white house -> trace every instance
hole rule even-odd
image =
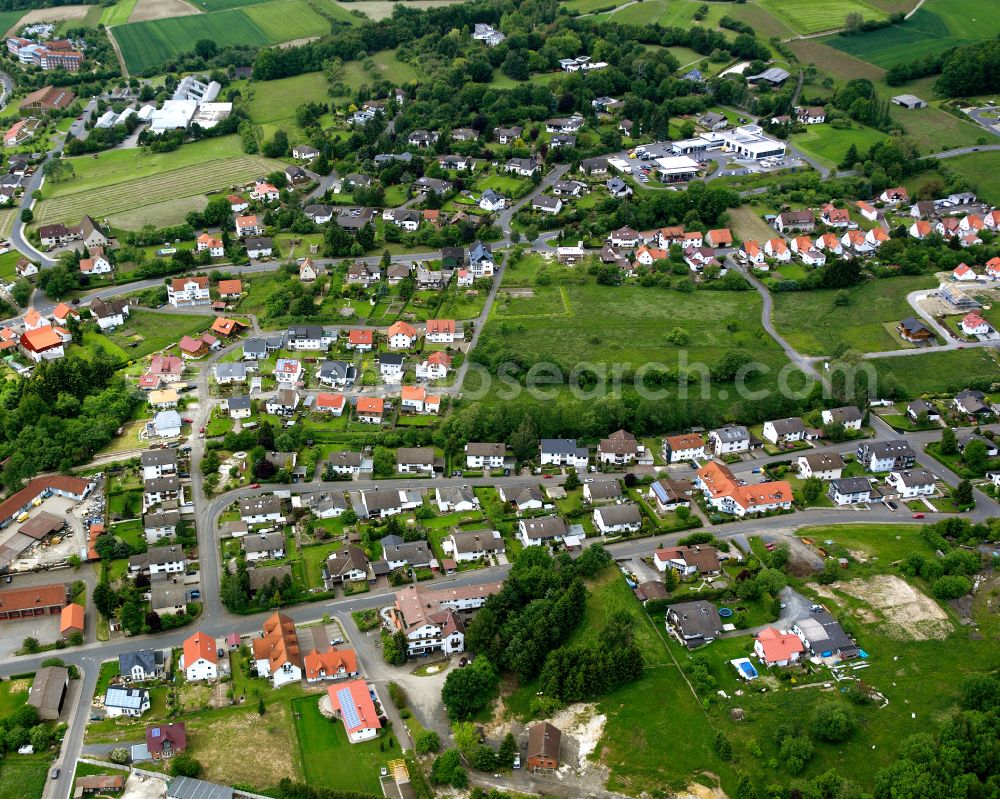
[[[812,453],[799,456],[797,460],[798,473],[804,479],[815,477],[822,480],[837,480],[841,478],[844,465],[843,460],[839,454],[835,452],[829,453]]]
[[[302,660],[298,638],[294,622],[286,615],[276,612],[264,622],[262,636],[251,643],[257,674],[271,679],[272,687],[277,688],[289,683],[300,682],[302,675]]]
[[[529,519],[521,519],[518,524],[518,537],[525,546],[540,546],[560,541],[568,534],[568,528],[561,516],[545,516]]]
[[[506,198],[492,189],[488,189],[481,195],[479,203],[480,208],[488,212],[493,212],[506,209]]]
[[[579,469],[585,469],[589,462],[589,453],[586,447],[578,447],[575,439],[541,439],[540,444],[540,462],[543,466],[548,465],[567,466]]]
[[[112,686],[107,689],[104,699],[105,714],[109,719],[123,716],[139,717],[149,710],[151,705],[149,689],[139,688]]]
[[[828,495],[835,505],[840,506],[851,504],[857,504],[868,503],[871,499],[872,486],[866,478],[854,477],[831,480],[828,490]]]
[[[210,303],[209,277],[190,277],[174,279],[167,285],[168,302],[175,307],[205,305]]]
[[[886,478],[886,484],[897,491],[900,497],[904,499],[915,497],[932,495],[935,491],[935,478],[927,469],[913,469],[912,470],[892,471]]]
[[[743,426],[729,426],[710,431],[709,438],[713,445],[713,451],[717,455],[749,451],[750,446],[750,437],[747,428]]]
[[[489,443],[470,442],[465,445],[467,469],[497,469],[504,468],[510,457],[506,445],[502,443]]]
[[[599,507],[593,511],[593,515],[595,527],[604,535],[617,533],[638,531],[641,527],[642,517],[638,504],[633,503],[625,503]]]
[[[764,422],[763,428],[763,437],[772,443],[802,441],[805,437],[805,427],[800,417],[792,417],[783,419]]]
[[[181,660],[181,666],[188,681],[216,680],[219,674],[219,654],[215,639],[200,631],[185,640],[183,646],[183,654]]]
[[[845,406],[837,408],[823,410],[821,416],[823,425],[841,423],[845,429],[859,431],[861,428],[863,416],[857,406]]]

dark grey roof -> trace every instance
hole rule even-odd
[[[362,492],[363,499],[365,507],[370,511],[375,510],[385,510],[400,507],[401,505],[398,490],[380,490],[376,489]]]
[[[804,432],[805,427],[800,417],[791,417],[786,419],[773,420],[771,423],[778,435],[786,435]]]
[[[141,458],[141,463],[143,467],[150,466],[176,465],[178,458],[177,450],[173,448],[162,448],[164,449],[148,450],[142,453]]]
[[[107,689],[105,696],[105,707],[109,707],[120,708],[128,710],[139,710],[145,703],[149,701],[149,691],[144,688],[129,688],[114,686]]]
[[[873,442],[867,445],[867,452],[877,459],[882,459],[904,457],[915,457],[915,453],[909,443],[905,440],[901,439],[887,441]]]
[[[383,556],[388,561],[403,561],[411,565],[422,565],[427,563],[433,558],[426,541],[417,541],[388,544],[383,538]]]
[[[174,527],[178,524],[180,516],[179,512],[175,510],[169,510],[160,512],[147,514],[144,517],[144,527],[147,529],[163,527]]]
[[[355,366],[342,361],[325,361],[320,364],[318,372],[319,376],[324,379],[335,380],[355,380],[357,371]]]
[[[749,433],[746,427],[742,426],[727,426],[722,428],[712,431],[714,435],[718,437],[723,443],[729,443],[746,440],[749,440]]]
[[[429,447],[420,447],[416,448],[399,448],[397,451],[397,464],[433,464],[435,459],[435,454],[433,448]]]
[[[262,535],[252,534],[248,535],[242,539],[242,545],[245,552],[250,553],[268,552],[282,550],[284,549],[284,539],[281,533],[277,532],[273,532]]]
[[[588,457],[588,451],[586,447],[578,447],[576,439],[541,439],[540,444],[540,449],[542,453],[546,453],[560,455],[572,455],[578,457]]]
[[[829,409],[829,413],[834,421],[843,423],[862,420],[863,416],[860,410],[857,406],[844,406],[837,408]]]
[[[566,535],[568,529],[566,523],[561,516],[554,515],[522,520],[520,523],[523,527],[525,533],[528,538],[548,539]]]
[[[404,362],[404,356],[400,354],[387,353],[379,354],[379,363],[389,365],[402,365]]]
[[[899,476],[900,480],[905,487],[916,487],[935,483],[933,473],[925,469],[915,469],[913,470],[904,470],[896,472]]]
[[[162,654],[152,649],[144,649],[120,654],[118,659],[119,663],[119,671],[121,675],[126,675],[130,674],[134,666],[139,665],[148,675],[157,671],[162,667]]]
[[[327,569],[331,576],[339,576],[352,571],[367,571],[368,565],[368,560],[363,551],[359,547],[352,545],[348,545],[330,555],[327,561]]]
[[[668,612],[674,622],[680,629],[684,637],[690,639],[717,637],[722,631],[722,625],[716,607],[705,600],[697,600],[690,602],[679,603],[668,607]]]
[[[251,407],[251,398],[248,396],[236,396],[228,399],[228,406],[229,410],[249,410]]]
[[[163,477],[147,479],[144,483],[144,491],[147,493],[158,493],[179,490],[181,486],[179,478],[175,476],[163,476]]]
[[[234,792],[233,788],[189,777],[176,777],[170,782],[167,792],[167,799],[232,799]]]
[[[277,496],[271,495],[264,495],[260,496],[248,497],[240,500],[240,510],[241,516],[251,516],[261,514],[278,513],[281,509],[281,500]]]
[[[613,499],[622,496],[622,491],[620,483],[615,479],[603,479],[593,481],[588,484],[588,492],[593,499]]]
[[[844,478],[830,481],[831,491],[843,495],[871,492],[871,484],[867,479],[860,477],[853,478]]]

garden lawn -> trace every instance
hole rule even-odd
[[[24,680],[10,681],[8,680],[0,683],[0,718],[8,715],[26,703],[30,686],[30,680]]]
[[[378,796],[381,789],[380,768],[399,753],[394,747],[381,752],[385,736],[369,741],[353,744],[348,740],[342,721],[323,717],[318,708],[319,695],[294,700],[292,707],[296,720],[295,725],[307,783],[311,786],[322,787]]]
[[[900,342],[887,332],[883,323],[896,322],[913,313],[906,298],[908,292],[936,285],[936,281],[929,277],[872,280],[847,290],[851,299],[847,306],[839,307],[834,304],[838,290],[815,290],[799,292],[776,292],[772,295],[774,300],[774,323],[780,333],[799,351],[811,355],[830,355],[841,343],[860,352],[873,352],[901,349]]]
[[[327,82],[321,72],[310,72],[295,76],[271,81],[256,81],[244,88],[244,96],[250,96],[247,106],[251,121],[258,125],[276,129],[281,126],[291,135],[301,134],[295,119],[295,109],[306,102],[326,102]]]
[[[41,799],[47,783],[49,767],[52,761],[51,753],[41,753],[32,755],[14,755],[3,758],[0,762],[0,799]]]
[[[566,376],[583,361],[610,370],[619,367],[636,369],[645,364],[660,364],[675,371],[685,357],[687,364],[715,365],[730,349],[747,349],[767,371],[751,377],[746,386],[757,389],[772,385],[777,373],[787,362],[781,350],[761,331],[759,297],[754,292],[720,292],[700,291],[686,294],[668,289],[621,286],[612,290],[591,283],[580,285],[534,287],[532,298],[506,298],[502,291],[477,345],[491,364],[511,361],[555,364]],[[688,331],[690,340],[682,349],[670,343],[665,336],[676,326]],[[716,384],[711,388],[732,397],[732,385]],[[509,273],[521,280],[520,265]],[[595,328],[594,319],[602,319],[600,326]]]
[[[203,331],[208,327],[210,320],[205,316],[186,314],[168,314],[149,311],[132,311],[125,326],[104,335],[94,334],[98,341],[107,338],[113,344],[125,351],[130,359],[137,359],[176,343],[185,335],[192,335]],[[135,347],[130,346],[135,343]]]

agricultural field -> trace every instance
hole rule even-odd
[[[986,12],[985,8],[974,0],[927,0],[912,17],[900,25],[848,37],[838,36],[825,40],[830,46],[884,68],[919,57],[942,52],[947,49],[976,41],[995,37],[1000,31],[1000,16]]]
[[[394,0],[361,0],[357,2],[335,2],[334,4],[345,12],[360,11],[372,20],[377,21],[391,16],[394,8],[398,3]],[[438,8],[454,4],[463,0],[407,0],[404,4],[406,8],[415,8],[419,9]],[[610,0],[600,0],[605,6]]]
[[[175,17],[131,23],[114,28],[113,34],[119,45],[127,67],[131,73],[138,73],[158,66],[170,58],[188,50],[192,41],[202,38],[212,39],[221,47],[238,44],[267,45],[327,33],[330,23],[303,0],[271,0],[245,8],[231,8],[210,13]]]
[[[100,23],[108,27],[126,24],[129,20],[137,4],[137,0],[119,0],[119,2],[109,6],[103,7],[101,11]]]
[[[937,285],[935,279],[928,277],[910,279],[898,278],[874,280],[848,290],[850,300],[847,306],[839,307],[835,305],[836,290],[814,290],[802,292],[774,292],[774,323],[779,332],[796,350],[809,355],[831,355],[841,344],[861,352],[875,352],[901,348],[900,342],[886,330],[885,325],[897,322],[913,312],[905,298],[908,292]]]
[[[867,20],[885,19],[888,14],[860,0],[845,0],[833,6],[823,0],[760,0],[760,5],[777,17],[787,22],[790,27],[799,34],[813,34],[842,27],[844,20],[848,14],[858,12]]]
[[[0,12],[0,27],[6,32],[5,35],[10,35],[14,33],[21,27],[20,20],[25,14],[23,10],[18,10],[14,11],[6,11]]]
[[[97,217],[114,217],[116,224],[123,221],[119,215],[159,203],[170,202],[176,212],[179,199],[190,198],[185,210],[204,206],[204,193],[249,181],[283,167],[280,162],[258,156],[243,155],[237,136],[231,136],[185,144],[175,152],[148,154],[142,149],[118,150],[101,154],[97,159],[87,156],[71,159],[76,171],[75,178],[64,182],[45,185],[43,201],[36,207],[35,219],[40,225],[56,221],[77,222],[84,213]]]
[[[241,8],[268,1],[266,0],[189,0],[191,5],[204,12],[215,12],[237,8]]]
[[[654,22],[668,11],[668,0],[644,0],[644,2],[623,7],[612,12],[606,17],[610,20],[621,24],[644,25]]]
[[[619,0],[567,0],[560,4],[571,11],[575,11],[582,15],[611,10],[622,4]]]
[[[851,128],[839,129],[826,124],[808,126],[805,132],[794,136],[792,143],[806,153],[831,166],[836,166],[844,157],[852,144],[856,146],[859,152],[864,153],[873,145],[885,139],[887,134],[854,122]]]

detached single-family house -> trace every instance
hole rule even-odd
[[[867,503],[871,501],[872,487],[868,479],[860,477],[842,478],[831,480],[828,489],[828,496],[835,505],[840,506],[851,504]]]
[[[765,665],[782,667],[790,665],[798,660],[804,652],[804,647],[799,637],[790,631],[780,631],[772,627],[768,627],[758,633],[754,645],[754,651],[757,656]]]
[[[184,641],[181,662],[181,667],[188,682],[203,680],[215,680],[219,675],[219,653],[215,639],[200,631],[195,633]]]
[[[568,534],[568,527],[561,516],[553,515],[520,520],[518,524],[518,537],[525,546],[541,546],[561,541]]]
[[[549,465],[566,466],[579,469],[585,469],[589,462],[589,453],[586,447],[578,447],[575,439],[542,439],[540,443],[540,462],[542,466]]]
[[[639,506],[634,503],[625,503],[599,507],[593,511],[594,525],[603,535],[628,532],[636,532],[641,528],[642,516]]]
[[[921,496],[928,496],[935,493],[935,479],[932,473],[925,469],[914,469],[910,470],[892,471],[886,478],[886,485],[896,491],[900,498],[906,499]]]

